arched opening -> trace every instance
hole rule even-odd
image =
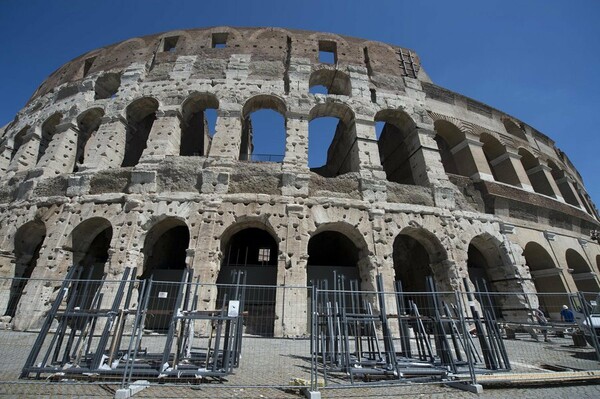
[[[568,303],[566,296],[558,302],[556,296],[550,294],[555,293],[566,293],[567,291],[563,282],[560,271],[556,266],[550,254],[539,244],[534,242],[530,242],[525,245],[523,255],[526,260],[526,264],[529,268],[538,296],[539,302],[543,310],[550,313],[557,314],[560,312],[563,303]]]
[[[434,127],[436,132],[435,138],[440,154],[441,159],[444,169],[447,174],[457,174],[465,176],[471,176],[468,172],[468,167],[472,162],[463,151],[458,151],[455,155],[452,150],[453,149],[465,140],[465,135],[460,129],[450,122],[443,120],[439,120],[434,123]]]
[[[395,275],[395,280],[401,282],[403,291],[408,292],[427,292],[426,278],[433,275],[429,253],[419,241],[409,235],[399,234],[394,241],[393,248],[393,259]]]
[[[25,137],[29,129],[29,126],[26,126],[18,132],[15,136],[13,140],[13,147],[11,153],[11,161],[14,159],[18,151],[24,143],[25,141]]]
[[[453,290],[448,283],[445,268],[449,266],[443,262],[448,258],[446,252],[439,240],[434,234],[422,228],[406,227],[396,237],[393,244],[393,259],[395,282],[402,287],[402,291],[406,293],[405,297],[407,309],[411,308],[409,301],[414,302],[422,314],[431,314],[427,296],[421,294],[429,291],[427,282],[427,278],[432,278],[438,292],[445,292]]]
[[[334,177],[351,172],[357,172],[359,168],[358,151],[354,113],[348,106],[342,104],[329,102],[316,105],[310,112],[309,137],[308,150],[309,166],[312,172],[325,177]],[[330,134],[333,129],[333,135]]]
[[[503,309],[510,303],[511,297],[500,294],[505,292],[510,293],[518,293],[522,291],[521,287],[517,283],[514,279],[507,279],[508,269],[504,264],[499,248],[500,242],[496,239],[486,234],[473,238],[469,244],[468,251],[467,267],[469,279],[477,291],[484,291],[487,287],[496,317],[501,318]]]
[[[502,122],[505,128],[508,133],[523,140],[527,140],[523,129],[514,122],[508,118],[504,118]]]
[[[540,164],[538,159],[532,154],[524,148],[520,148],[518,153],[521,157],[521,163],[528,176],[532,186],[535,192],[549,196],[556,196],[549,182],[546,177],[546,175]]]
[[[121,83],[121,73],[106,73],[98,78],[95,83],[94,89],[95,91],[95,100],[112,98],[115,97]]]
[[[201,95],[197,93],[189,97],[182,105],[182,118],[181,131],[180,156],[207,156],[215,129],[215,121],[213,115],[219,107],[218,99],[212,94],[205,93]]]
[[[483,133],[480,137],[480,142],[483,143],[482,149],[492,172],[493,176],[496,181],[512,185],[518,186],[520,182],[513,167],[505,147],[495,138],[489,134]]]
[[[581,189],[576,186],[576,191],[581,203],[582,203],[584,207],[588,214],[593,215],[593,213],[590,204],[589,204],[587,195],[584,194],[582,189]]]
[[[338,70],[322,69],[313,72],[309,79],[309,93],[314,94],[325,94],[342,95],[351,96],[351,82],[349,76],[345,73]]]
[[[101,108],[94,108],[82,113],[78,119],[78,127],[79,133],[77,137],[77,143],[74,169],[72,171],[77,172],[80,165],[84,163],[87,143],[88,143],[90,138],[99,128],[104,112]]]
[[[233,298],[235,289],[234,285],[237,272],[243,272],[246,277],[246,284],[250,285],[245,289],[244,310],[247,314],[245,318],[245,333],[266,336],[273,336],[274,332],[277,274],[278,244],[274,237],[267,231],[261,228],[250,227],[241,230],[222,240],[221,245],[223,259],[217,280],[218,290],[217,307],[221,307],[225,302],[225,298],[229,299]]]
[[[139,161],[147,144],[147,140],[153,124],[156,119],[156,114],[159,104],[155,99],[146,97],[135,101],[128,106],[126,111],[127,125],[126,133],[125,154],[121,166],[126,167],[135,166]]]
[[[189,229],[183,221],[175,218],[168,218],[156,224],[147,234],[142,251],[144,256],[144,268],[140,279],[147,279],[151,277],[153,281],[149,299],[148,310],[149,316],[146,320],[146,328],[158,331],[164,331],[168,329],[180,287],[179,283],[187,266],[186,259],[190,238]]]
[[[71,237],[73,256],[73,265],[83,268],[79,279],[81,279],[69,293],[69,297],[75,296],[74,306],[83,309],[89,309],[99,304],[94,302],[94,299],[100,286],[100,281],[103,277],[105,273],[105,267],[109,257],[109,250],[113,232],[111,224],[108,220],[101,218],[92,218],[81,223],[73,230]]]
[[[579,291],[595,293],[600,292],[600,286],[599,286],[595,276],[586,260],[576,251],[572,249],[567,249],[566,254],[566,260],[568,268]]]
[[[381,110],[375,116],[375,121],[383,123],[381,132],[378,136],[378,145],[380,158],[382,166],[386,174],[387,180],[398,183],[405,184],[415,184],[415,180],[412,171],[410,159],[412,155],[409,150],[410,145],[406,142],[409,137],[416,129],[416,125],[409,115],[399,110]]]
[[[579,207],[579,204],[571,185],[569,183],[568,178],[564,171],[559,168],[554,162],[548,160],[548,165],[551,169],[551,174],[557,185],[564,200],[569,204],[574,206]]]
[[[285,103],[280,99],[274,96],[268,95],[258,95],[248,100],[243,107],[242,114],[243,121],[242,126],[242,133],[239,159],[244,161],[275,162],[282,162],[284,157],[285,150],[286,128],[286,122],[285,118],[286,108]]]
[[[333,276],[342,276],[348,285],[351,280],[360,282],[360,275],[358,267],[359,254],[359,250],[352,240],[342,233],[335,231],[323,231],[311,237],[308,244],[307,280],[311,285],[320,284],[324,288],[333,289],[337,286]],[[348,289],[349,285],[345,287]]]
[[[51,141],[57,130],[57,126],[61,121],[63,115],[56,113],[46,120],[42,126],[41,131],[41,137],[40,141],[38,154],[37,159],[38,163],[46,152],[49,146]]]
[[[44,223],[40,221],[31,221],[22,226],[16,231],[14,239],[14,250],[15,262],[14,279],[11,284],[9,300],[6,308],[5,315],[14,317],[25,287],[36,266],[40,250],[46,235],[46,229]]]

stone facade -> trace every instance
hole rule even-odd
[[[36,328],[71,264],[83,264],[94,279],[106,272],[109,279],[118,279],[126,266],[136,267],[139,278],[164,275],[164,270],[191,268],[202,283],[216,283],[226,267],[253,265],[256,283],[303,287],[324,272],[337,267],[357,275],[363,290],[374,290],[375,275],[382,273],[388,290],[400,278],[407,290],[420,291],[423,277],[432,274],[440,290],[460,290],[463,277],[485,277],[495,291],[517,293],[599,291],[600,245],[590,239],[590,231],[599,228],[598,213],[573,165],[548,137],[505,113],[433,84],[415,52],[404,48],[334,34],[281,29],[217,27],[173,32],[133,39],[90,52],[62,66],[45,81],[11,123],[3,128],[0,149],[0,277],[24,277],[22,287],[8,280],[0,281],[0,302],[14,329]],[[273,109],[285,119],[285,152],[280,162],[255,162],[250,114],[261,109]],[[308,168],[309,122],[322,116],[339,118],[325,166]],[[307,309],[306,293],[291,291],[290,295],[276,294],[273,305],[275,335],[304,335],[308,326],[298,318],[287,320],[283,308]],[[501,302],[502,312],[527,318],[526,308],[537,305],[536,295]],[[233,259],[232,250],[258,251],[254,259]],[[214,306],[217,289],[203,291],[205,307]],[[206,113],[213,108],[217,114],[214,132],[209,131]],[[324,86],[325,94],[314,93],[315,86]]]

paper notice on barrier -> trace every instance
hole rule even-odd
[[[168,292],[159,292],[158,294],[158,298],[167,298],[168,296]]]
[[[228,317],[237,317],[239,314],[239,308],[240,302],[236,300],[232,301],[229,302],[228,309]]]

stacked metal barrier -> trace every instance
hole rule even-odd
[[[387,308],[390,301],[384,292],[382,275],[377,277],[377,292],[372,293],[360,292],[357,282],[350,282],[350,290],[345,290],[346,283],[341,276],[334,276],[335,290],[324,289],[325,283],[315,283],[315,299],[313,330],[313,356],[326,379],[349,377],[353,383],[357,377],[367,381],[386,379],[404,382],[445,381],[456,381],[466,376],[473,380],[476,368],[492,370],[510,370],[510,365],[491,306],[484,296],[478,298],[485,315],[481,318],[476,309],[471,307],[471,317],[467,317],[459,293],[438,293],[432,278],[427,278],[427,293],[403,293],[401,281],[397,281],[394,295],[395,313],[388,313]],[[478,342],[474,342],[471,332],[471,324],[477,333]],[[367,299],[374,296],[377,300],[372,303]],[[396,320],[397,325],[393,326],[391,320]],[[469,296],[469,304],[474,301]]]
[[[131,276],[135,276],[135,270],[125,269],[123,279],[119,283],[110,307],[102,307],[104,277],[100,280],[80,280],[84,270],[79,267],[73,267],[63,282],[21,372],[20,378],[38,378],[42,377],[96,379],[122,379],[123,383],[135,377],[167,380],[184,379],[200,381],[208,379],[221,379],[231,373],[239,364],[242,335],[245,275],[237,272],[237,284],[231,288],[231,298],[224,297],[220,309],[202,310],[198,308],[200,283],[192,283],[192,273],[185,269],[179,282],[168,283],[145,280],[127,280]],[[152,287],[158,284],[172,284],[174,289],[160,292],[176,292],[176,297],[169,308],[157,310],[148,308],[151,299]],[[170,318],[166,334],[156,334],[145,329],[147,318],[157,314]],[[139,302],[136,308],[130,308],[136,287],[139,293]],[[142,346],[146,340],[153,342],[147,347]],[[51,334],[52,325],[57,326]],[[151,350],[162,347],[162,351]],[[201,333],[195,333],[195,326]]]

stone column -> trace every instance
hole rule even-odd
[[[308,119],[303,115],[289,111],[286,115],[286,142],[285,155],[282,167],[283,171],[282,178],[282,185],[281,189],[283,195],[307,197],[308,195],[309,174],[308,159]]]
[[[4,172],[8,169],[11,159],[12,152],[14,147],[8,144],[8,140],[5,140],[0,146],[0,172]]]
[[[147,144],[139,163],[150,163],[162,161],[167,156],[179,155],[180,151],[181,137],[181,115],[178,110],[174,109],[173,110],[157,111],[157,118],[154,122],[148,137]]]
[[[8,171],[12,171],[16,172],[31,169],[37,164],[37,155],[39,151],[40,139],[40,134],[38,129],[29,129],[27,133],[23,138],[23,144],[17,151],[8,168]]]
[[[309,297],[310,291],[306,289],[307,281],[307,253],[309,235],[305,234],[303,225],[304,215],[304,206],[289,203],[286,207],[287,220],[286,237],[285,241],[281,241],[279,250],[281,254],[278,259],[276,307],[275,335],[289,337],[305,336],[308,332],[308,323],[311,303]]]
[[[484,143],[472,138],[466,138],[464,141],[453,147],[450,151],[454,157],[458,170],[460,174],[477,180],[494,181],[493,175],[482,148]]]
[[[209,158],[217,158],[234,161],[239,159],[241,141],[242,123],[240,110],[228,110],[219,108],[216,126],[209,153]]]
[[[519,187],[520,187],[527,191],[534,192],[528,177],[520,160],[521,156],[517,153],[510,150],[506,152],[490,162],[491,166],[492,166],[499,181]]]
[[[122,117],[118,115],[116,116],[107,116],[103,117],[98,130],[90,138],[86,147],[86,152],[84,156],[84,162],[79,169],[81,171],[88,170],[116,168],[121,166],[125,153],[125,148],[127,129],[127,121]]]
[[[538,171],[536,167],[535,173],[539,176],[543,176],[543,178],[547,183],[554,197],[561,202],[566,202],[562,195],[560,189],[557,184],[552,175],[552,169],[546,164],[540,163]],[[530,174],[530,171],[534,171],[532,169],[526,173]]]
[[[434,184],[441,180],[448,180],[443,167],[437,145],[434,138],[436,133],[432,130],[417,127],[407,138],[405,142],[408,148],[408,153],[411,154],[409,160],[414,180],[416,184],[426,186]]]
[[[356,119],[356,139],[359,173],[360,171],[360,186],[363,199],[370,201],[385,201],[387,198],[386,175],[381,162],[378,144],[376,138],[375,124],[374,120]]]
[[[46,151],[38,163],[38,167],[42,169],[42,174],[46,176],[51,176],[66,173],[71,173],[75,167],[78,136],[80,133],[76,125],[72,122],[66,122],[58,125],[50,143]]]
[[[6,313],[8,304],[10,299],[11,289],[14,281],[16,266],[17,268],[16,261],[13,251],[0,250],[0,277],[2,277],[0,280],[0,311],[2,316]]]
[[[576,192],[576,190],[573,179],[569,176],[563,171],[560,171],[562,176],[558,177],[555,182],[563,198],[567,203],[580,208],[584,210],[584,206]]]

